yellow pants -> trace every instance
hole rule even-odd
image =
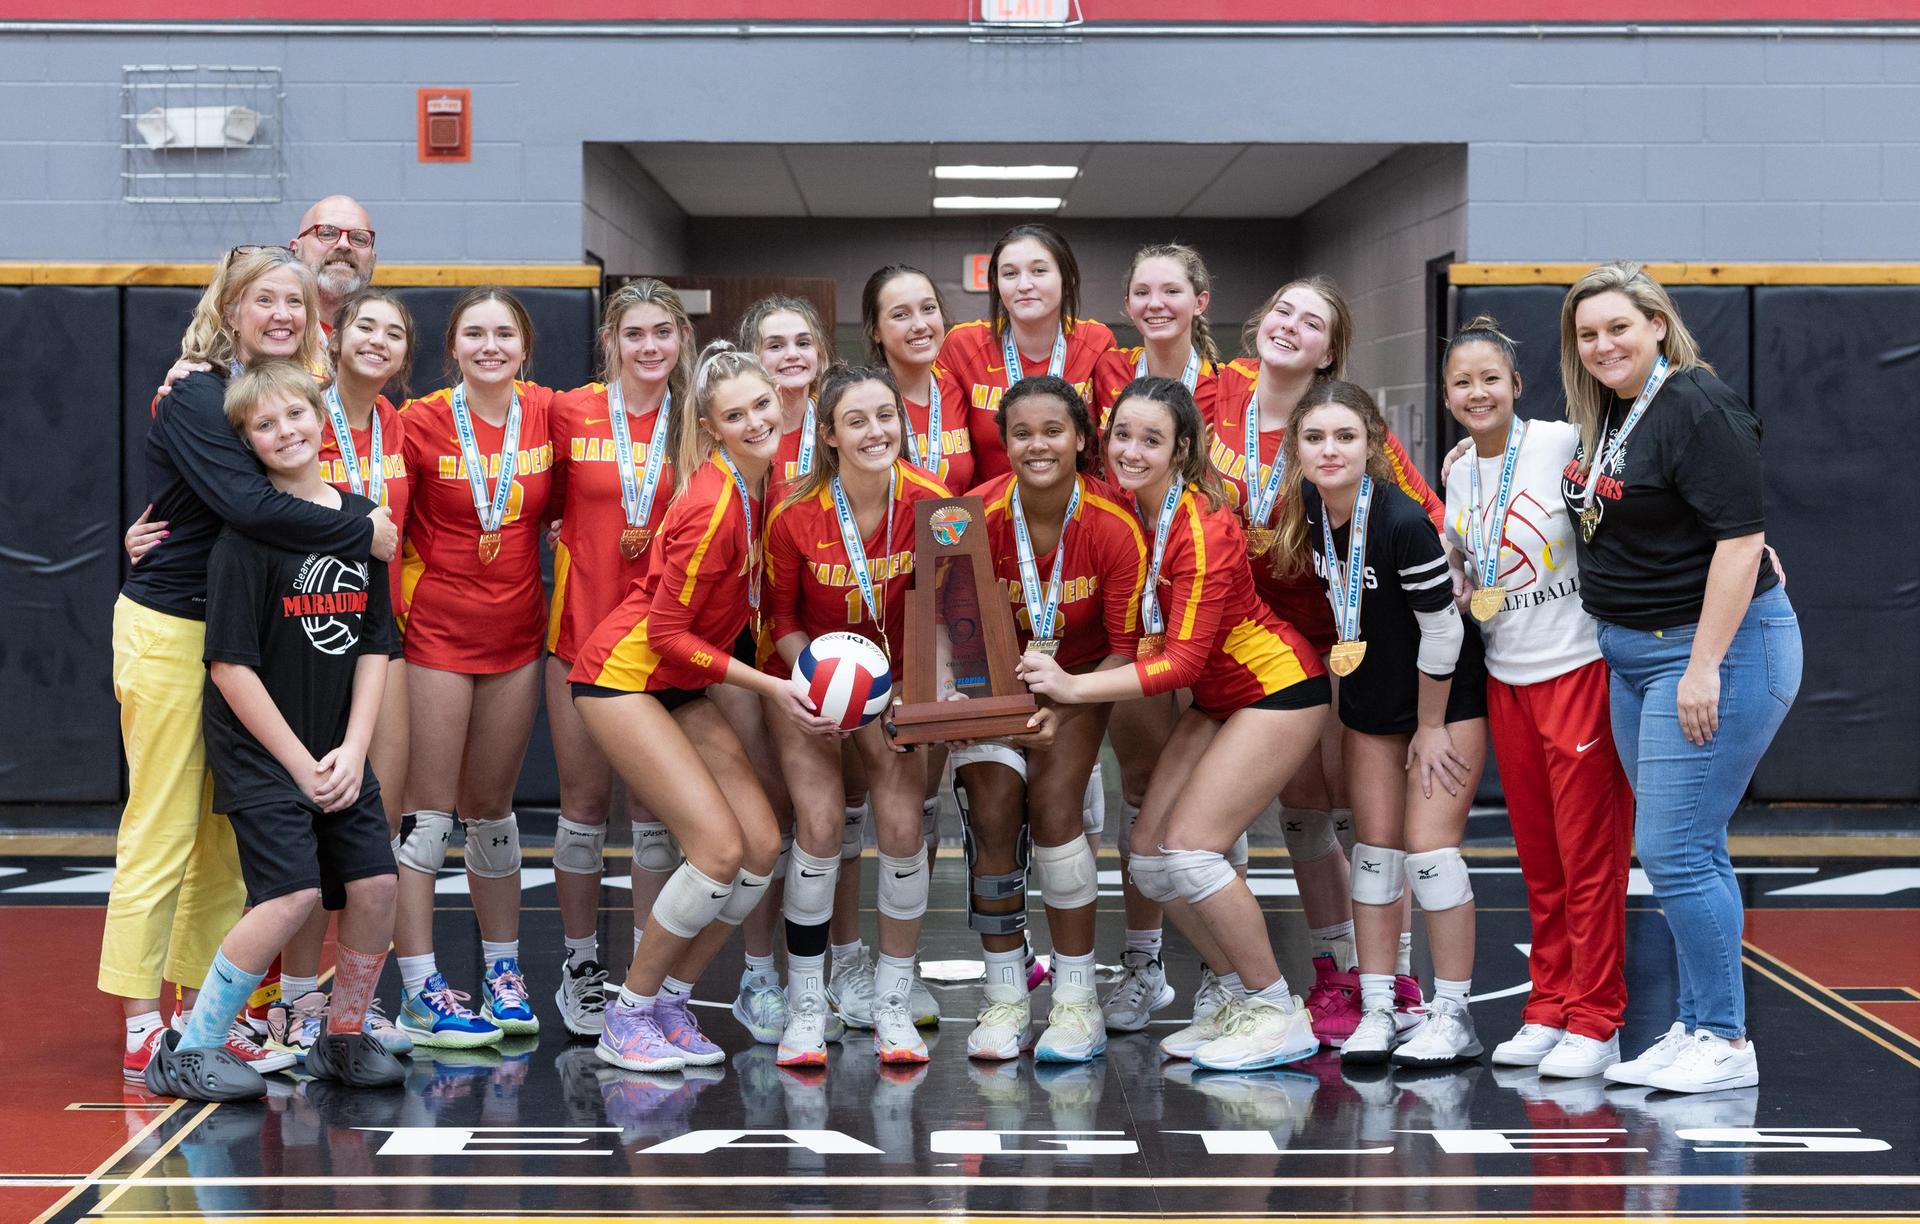
[[[154,611],[121,596],[116,601],[113,626],[113,677],[129,774],[129,795],[117,833],[115,874],[109,899],[97,981],[101,991],[131,999],[158,998],[163,978],[186,988],[198,989],[224,936],[242,914],[245,897],[234,834],[226,817],[211,811],[211,780],[205,761],[200,717],[207,670],[202,662],[205,624]]]

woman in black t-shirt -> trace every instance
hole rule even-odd
[[[1607,1079],[1672,1091],[1714,1091],[1758,1084],[1757,1058],[1746,1034],[1741,961],[1742,908],[1727,851],[1726,825],[1799,688],[1802,661],[1798,621],[1765,551],[1760,423],[1748,407],[1707,365],[1664,290],[1635,263],[1599,265],[1571,287],[1561,313],[1561,367],[1572,419],[1582,443],[1563,480],[1563,493],[1581,528],[1580,561],[1583,605],[1598,622],[1599,646],[1611,672],[1610,697],[1614,739],[1636,795],[1638,856],[1671,927],[1679,969],[1678,1016],[1666,1036],[1639,1057],[1608,1069]]]

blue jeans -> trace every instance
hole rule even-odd
[[[1672,932],[1679,968],[1678,1018],[1691,1032],[1702,1027],[1728,1040],[1745,1036],[1742,954],[1743,910],[1727,848],[1726,828],[1757,766],[1797,694],[1802,675],[1802,647],[1797,618],[1783,589],[1776,587],[1752,600],[1720,666],[1719,730],[1708,744],[1696,747],[1682,734],[1677,713],[1677,686],[1687,666],[1697,625],[1648,632],[1600,622],[1598,641],[1610,671],[1611,720],[1617,749],[1636,796],[1636,852]]]

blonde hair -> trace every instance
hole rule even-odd
[[[832,339],[826,332],[817,311],[810,301],[796,296],[776,294],[754,301],[743,315],[739,327],[738,348],[757,358],[761,342],[761,329],[769,318],[778,313],[793,313],[801,318],[812,338],[816,355],[816,372],[808,390],[809,395],[817,395],[828,367],[834,363]]]
[[[223,372],[242,358],[228,318],[248,289],[262,277],[285,268],[295,272],[304,300],[305,315],[298,351],[290,359],[313,371],[326,368],[321,329],[316,313],[320,307],[314,275],[288,247],[258,246],[232,249],[217,263],[213,276],[199,300],[181,342],[181,360],[206,363]]]
[[[1124,282],[1130,295],[1133,279],[1140,265],[1148,259],[1165,258],[1178,263],[1196,296],[1211,292],[1211,277],[1198,252],[1191,247],[1178,243],[1146,245],[1136,252],[1129,266]],[[1220,355],[1208,322],[1203,313],[1196,310],[1191,323],[1192,343],[1204,362],[1217,365]]]
[[[712,435],[701,430],[700,422],[710,416],[714,395],[720,385],[743,375],[758,378],[772,391],[777,391],[771,377],[753,354],[741,351],[727,340],[710,342],[700,353],[691,381],[690,393],[676,402],[669,424],[669,452],[674,461],[676,493],[684,491],[693,476],[704,464],[717,444]]]
[[[1583,455],[1580,472],[1590,471],[1598,449],[1600,431],[1615,394],[1586,369],[1580,357],[1575,319],[1578,306],[1587,299],[1610,291],[1622,294],[1646,319],[1664,318],[1667,333],[1659,349],[1668,358],[1671,374],[1699,368],[1712,372],[1712,367],[1701,358],[1697,342],[1683,323],[1667,291],[1636,262],[1616,261],[1597,265],[1573,284],[1564,300],[1560,320],[1560,364],[1569,420],[1578,428]]]
[[[669,316],[679,337],[678,358],[668,378],[668,390],[677,404],[686,397],[692,380],[694,365],[694,328],[679,295],[670,287],[655,278],[641,278],[628,283],[608,298],[599,337],[603,350],[603,362],[600,373],[601,382],[613,386],[620,377],[619,344],[618,332],[625,314],[633,308],[644,305],[657,306]]]
[[[1242,351],[1258,360],[1257,341],[1261,322],[1286,293],[1296,288],[1307,288],[1322,297],[1331,309],[1333,317],[1329,322],[1328,365],[1317,373],[1317,377],[1327,379],[1342,379],[1353,341],[1352,314],[1344,296],[1331,278],[1322,273],[1288,282],[1275,291],[1258,310],[1249,316],[1242,329],[1241,342]]]
[[[245,433],[251,415],[262,399],[275,394],[304,400],[319,418],[324,415],[320,386],[309,372],[292,361],[277,359],[256,364],[231,381],[225,392],[223,404],[224,413],[229,425],[239,432]]]
[[[1388,422],[1368,392],[1357,385],[1336,378],[1316,381],[1290,412],[1285,434],[1286,466],[1278,499],[1280,507],[1275,545],[1270,554],[1270,567],[1276,578],[1293,578],[1311,571],[1311,546],[1308,536],[1302,487],[1305,464],[1300,460],[1298,449],[1304,419],[1310,412],[1330,404],[1352,410],[1362,420],[1367,438],[1366,472],[1380,489],[1398,488],[1387,452]]]

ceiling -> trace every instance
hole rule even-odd
[[[933,195],[1064,196],[1058,215],[1077,218],[1285,218],[1295,216],[1396,151],[1399,145],[1263,144],[756,144],[628,143],[625,149],[690,216],[926,217],[934,215]],[[1080,177],[1066,182],[982,182],[932,179],[934,165],[1079,165]]]

